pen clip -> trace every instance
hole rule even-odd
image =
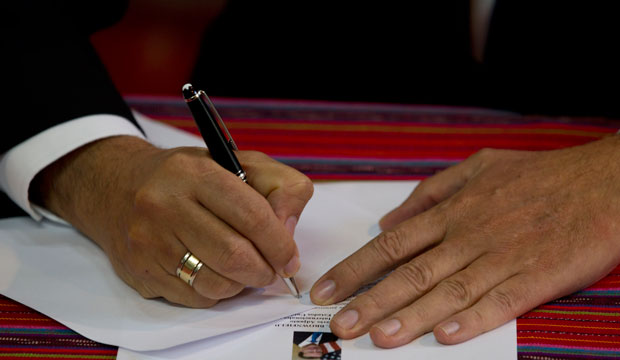
[[[228,146],[233,150],[238,150],[237,146],[222,119],[217,111],[215,107],[207,95],[203,90],[199,90],[198,94],[202,100],[205,105],[211,116],[216,122],[221,133],[225,139]]]

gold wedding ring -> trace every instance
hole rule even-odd
[[[203,264],[201,261],[190,252],[188,251],[183,257],[180,262],[178,266],[176,271],[176,275],[182,280],[187,283],[191,286],[193,286],[193,282],[198,272]]]

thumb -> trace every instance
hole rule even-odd
[[[439,203],[450,197],[458,191],[465,185],[477,168],[477,162],[471,157],[466,160],[454,166],[450,167],[423,181],[417,186],[406,200],[399,206],[383,216],[379,222],[381,230],[385,231],[390,229],[402,222],[427,210]]]

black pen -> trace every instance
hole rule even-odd
[[[196,124],[206,144],[213,159],[221,166],[236,175],[242,180],[247,183],[246,173],[241,166],[234,152],[238,149],[231,135],[213,104],[204,91],[200,90],[196,91],[190,83],[183,85],[182,92],[185,100],[192,114]],[[283,279],[293,296],[300,298],[299,290],[293,277]]]

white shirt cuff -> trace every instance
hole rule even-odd
[[[142,132],[128,120],[120,116],[108,114],[99,114],[82,117],[59,124],[32,137],[12,148],[0,160],[0,186],[9,197],[32,217],[37,220],[41,220],[43,216],[58,221],[51,213],[30,203],[28,196],[29,187],[36,174],[55,161],[74,150],[93,141],[112,136],[127,135],[139,137],[144,139]]]

